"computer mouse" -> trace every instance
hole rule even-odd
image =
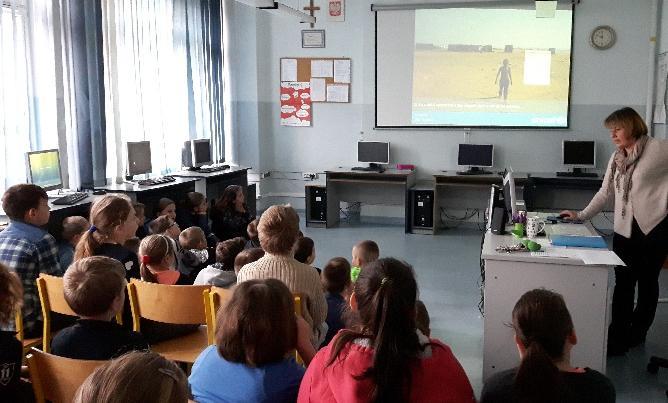
[[[93,190],[92,194],[95,195],[104,195],[106,194],[106,190],[102,189],[96,189],[98,190]]]

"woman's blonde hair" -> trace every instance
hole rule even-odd
[[[189,395],[187,378],[181,369],[175,364],[155,352],[131,352],[111,361],[95,370],[84,382],[76,392],[73,403],[184,403],[188,401]]]
[[[103,243],[111,238],[115,229],[127,220],[133,208],[131,202],[127,197],[118,195],[106,195],[94,203],[90,212],[90,221],[91,227],[81,238],[76,247],[74,258],[75,261],[86,257],[94,256],[98,247]],[[132,219],[136,219],[133,215]]]
[[[23,290],[21,282],[17,275],[9,270],[5,265],[0,263],[0,326],[9,323],[14,316],[15,310],[17,307],[22,306],[23,300]]]
[[[290,253],[298,237],[299,231],[299,217],[293,208],[289,205],[280,206],[275,205],[266,210],[262,215],[258,224],[258,233],[261,246],[266,252],[274,254],[283,255]]]
[[[648,134],[648,129],[646,124],[638,113],[633,109],[629,107],[624,107],[624,108],[617,110],[612,113],[604,120],[604,125],[607,129],[614,125],[619,125],[628,130],[633,138],[637,139]]]

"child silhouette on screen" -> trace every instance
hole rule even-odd
[[[512,79],[511,70],[508,59],[504,59],[501,66],[499,68],[495,80],[495,84],[499,83],[499,92],[498,97],[501,98],[503,97],[504,101],[507,100],[508,92],[508,88],[512,83]]]

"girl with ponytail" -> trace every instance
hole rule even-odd
[[[364,266],[355,284],[350,300],[350,307],[358,318],[353,330],[341,330],[328,345],[318,352],[308,368],[300,387],[298,402],[425,402],[429,401],[450,402],[474,402],[475,398],[469,381],[461,366],[448,347],[440,341],[428,338],[416,329],[416,311],[417,287],[411,266],[392,258],[385,258],[370,263]]]
[[[192,281],[188,281],[188,278],[175,269],[175,252],[172,240],[165,235],[150,235],[142,240],[139,247],[140,267],[140,272],[142,280],[149,282],[170,285],[192,285]]]
[[[127,240],[134,237],[138,226],[138,222],[132,205],[129,199],[120,195],[106,195],[92,204],[89,221],[91,225],[87,232],[82,236],[75,249],[74,261],[91,256],[106,256],[120,261],[125,266],[127,279],[140,277],[138,259],[136,254],[123,246]]]
[[[560,294],[544,289],[536,289],[527,292],[517,301],[512,313],[512,323],[515,333],[514,337],[521,360],[520,367],[495,374],[485,383],[481,397],[481,403],[500,402],[528,403],[533,402],[615,402],[615,387],[604,375],[592,369],[572,367],[570,361],[570,353],[577,340],[572,320],[563,298]]]

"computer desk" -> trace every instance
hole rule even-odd
[[[522,294],[530,290],[543,287],[560,293],[564,298],[572,318],[579,343],[572,349],[571,361],[574,366],[592,368],[605,374],[606,369],[607,332],[611,309],[612,293],[614,285],[613,265],[585,265],[582,260],[571,257],[532,256],[529,252],[498,252],[494,249],[500,245],[515,245],[519,241],[510,235],[496,235],[486,232],[481,257],[484,261],[485,273],[484,296],[484,336],[483,359],[483,381],[498,372],[515,367],[519,364],[519,358],[513,340],[513,329],[506,324],[512,321],[512,309]],[[570,224],[580,227],[584,225],[591,235],[597,235],[590,224]],[[544,237],[536,239],[544,245],[550,242]],[[565,248],[572,250],[581,248]],[[549,233],[549,224],[546,229]]]
[[[61,240],[62,232],[63,228],[62,223],[65,218],[72,216],[82,216],[88,219],[91,206],[94,202],[103,196],[93,195],[90,192],[87,198],[71,205],[55,205],[52,203],[55,198],[48,198],[48,204],[50,208],[50,215],[49,222],[47,225],[47,231],[54,236],[57,240]]]
[[[199,179],[195,184],[195,191],[204,194],[210,202],[215,200],[222,195],[226,187],[232,185],[237,185],[242,187],[246,193],[246,202],[248,209],[252,215],[256,215],[256,190],[255,185],[248,186],[248,182],[247,171],[251,168],[245,167],[238,167],[232,166],[228,169],[209,173],[202,172],[195,170],[183,170],[169,175],[184,178],[194,178]]]
[[[172,199],[177,203],[183,200],[186,193],[195,191],[195,184],[201,178],[189,178],[175,177],[176,181],[152,186],[141,186],[135,183],[115,183],[100,187],[95,188],[104,190],[108,193],[123,193],[130,197],[132,201],[145,204],[145,214],[146,218],[155,216],[153,209],[157,206],[159,200],[164,197]]]
[[[385,205],[400,205],[404,207],[405,212],[405,231],[410,232],[410,216],[408,211],[410,203],[408,190],[415,184],[415,170],[404,170],[388,169],[382,173],[362,171],[352,171],[343,167],[326,171],[327,213],[326,228],[334,227],[339,223],[340,207],[340,202],[360,202],[368,204]]]
[[[585,208],[601,187],[603,181],[603,177],[600,172],[598,177],[562,177],[558,176],[554,173],[530,173],[524,190],[524,199],[528,209],[535,211],[558,210],[581,210]],[[604,211],[613,211],[613,205],[611,203],[604,208]]]

